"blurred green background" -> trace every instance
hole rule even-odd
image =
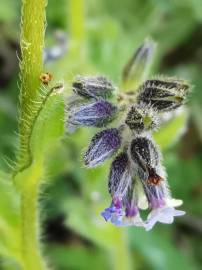
[[[151,232],[146,232],[140,228],[117,228],[110,224],[106,224],[100,215],[100,211],[109,205],[110,199],[107,190],[107,180],[109,164],[93,170],[86,170],[82,164],[81,154],[95,130],[79,130],[72,136],[67,134],[60,144],[52,150],[46,163],[48,181],[43,185],[43,193],[40,198],[42,226],[42,238],[44,253],[50,266],[57,270],[89,270],[93,269],[120,270],[171,270],[189,270],[202,269],[202,119],[202,0],[127,0],[123,1],[113,0],[49,0],[47,9],[46,47],[55,46],[54,31],[61,30],[66,37],[67,50],[61,58],[45,63],[45,71],[51,72],[55,80],[64,81],[67,93],[70,93],[71,79],[77,74],[103,74],[119,85],[123,67],[136,48],[148,37],[152,37],[158,44],[152,74],[176,75],[191,81],[194,86],[193,91],[189,98],[186,111],[159,131],[156,138],[162,148],[169,181],[173,196],[184,201],[183,209],[188,213],[183,217],[175,220],[175,224],[169,225],[157,224]],[[9,0],[0,2],[0,163],[0,170],[9,171],[10,165],[15,158],[15,151],[18,143],[17,127],[19,68],[18,57],[20,53],[19,47],[20,1]],[[5,260],[7,255],[6,246],[15,244],[11,233],[9,238],[4,239],[3,225],[6,221],[14,229],[16,225],[15,215],[16,199],[6,182],[0,182],[0,269],[10,269],[10,260]],[[5,177],[0,174],[0,179]]]

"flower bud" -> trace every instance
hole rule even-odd
[[[156,46],[155,42],[151,40],[147,39],[137,50],[125,67],[123,71],[123,80],[125,84],[125,88],[129,89],[133,89],[137,86],[143,81],[145,80],[149,72],[153,57]]]
[[[115,89],[114,87],[105,77],[101,76],[95,76],[89,77],[77,76],[75,81],[73,83],[73,91],[77,94],[84,97],[88,98],[92,98],[101,97],[105,99],[111,97],[112,93]]]
[[[136,106],[132,106],[129,111],[126,118],[125,122],[129,127],[130,129],[135,131],[138,133],[145,131],[152,130],[156,129],[158,125],[158,122],[153,110]]]
[[[159,152],[157,148],[154,144],[151,139],[141,136],[139,136],[132,140],[130,148],[130,154],[132,159],[134,163],[137,167],[138,176],[142,179],[144,180],[148,180],[149,178],[154,179],[157,177],[155,173],[156,169],[158,166],[160,162],[160,156]]]
[[[127,153],[126,153],[122,152],[124,153],[119,154],[112,163],[110,170],[108,186],[109,192],[110,193],[112,197],[117,197],[122,199],[126,193],[129,185],[131,182],[130,167],[129,169],[130,164],[129,163],[129,159]]]
[[[139,90],[139,94],[137,99],[139,104],[144,103],[151,106],[160,112],[168,111],[176,109],[184,103],[186,97],[187,97],[189,86],[185,81],[170,78],[168,79],[162,80],[160,79],[148,80],[141,86]]]
[[[102,127],[109,123],[109,122],[113,120],[117,112],[117,107],[113,105],[107,101],[103,100],[99,100],[99,101],[87,104],[82,105],[77,107],[73,107],[69,112],[68,126],[69,126],[71,130],[73,126],[75,129],[76,127],[81,126],[87,126]]]
[[[120,130],[115,128],[110,128],[112,129],[107,129],[97,133],[92,139],[90,144],[84,156],[84,161],[86,166],[90,168],[91,167],[95,167],[99,165],[109,158],[120,148],[121,144],[121,137]]]

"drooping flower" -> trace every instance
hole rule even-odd
[[[98,100],[98,101],[91,103],[89,103],[82,105],[70,108],[69,118],[67,124],[68,122],[68,126],[71,130],[75,129],[80,126],[87,126],[102,127],[104,126],[113,120],[117,112],[117,107],[105,100]]]
[[[176,201],[171,198],[171,196],[166,178],[165,172],[161,164],[161,161],[159,151],[154,143],[150,138],[146,137],[141,137],[139,136],[132,141],[130,150],[132,159],[136,168],[137,175],[142,183],[144,191],[148,201],[149,206],[152,210],[147,219],[146,224],[146,229],[148,230],[152,228],[157,221],[163,223],[172,223],[175,216],[183,215],[185,212],[177,210],[173,206],[180,206],[177,204],[170,204],[170,202]]]
[[[105,209],[102,215],[106,221],[110,221],[114,224],[118,226],[124,226],[135,225],[143,226],[143,222],[140,217],[138,208],[136,203],[137,203],[135,191],[134,186],[134,182],[131,175],[130,168],[130,161],[128,156],[126,152],[123,152],[117,156],[111,165],[108,185],[109,191],[112,197],[112,202],[110,207]]]
[[[101,164],[107,159],[109,158],[120,148],[121,144],[121,129],[111,128],[112,129],[107,129],[97,133],[92,139],[88,148],[84,156],[84,162],[87,167],[95,167]]]
[[[112,202],[110,207],[105,209],[101,214],[105,219],[106,221],[110,221],[114,224],[118,226],[122,226],[124,215],[125,217],[124,201],[128,188],[131,184],[132,179],[131,179],[129,163],[129,159],[127,155],[128,154],[124,152],[120,154],[119,154],[112,163],[111,165],[109,177],[108,188],[110,194],[112,198]]]
[[[181,201],[172,199],[168,184],[165,170],[162,165],[161,153],[152,138],[151,132],[160,126],[159,117],[163,118],[164,112],[171,111],[183,105],[189,91],[189,85],[185,81],[177,79],[169,78],[164,79],[158,78],[146,81],[142,83],[148,73],[155,46],[152,41],[147,40],[138,50],[126,66],[123,73],[123,85],[127,91],[123,93],[117,93],[112,83],[102,76],[94,76],[90,77],[82,76],[77,76],[73,84],[73,94],[67,105],[67,125],[70,131],[74,131],[77,127],[84,126],[90,126],[98,128],[105,128],[94,135],[83,158],[86,167],[91,168],[101,165],[106,160],[113,157],[119,151],[120,151],[112,162],[110,170],[108,186],[109,193],[111,197],[111,205],[101,213],[105,220],[110,222],[117,226],[142,226],[149,231],[157,222],[166,223],[172,223],[175,216],[183,215],[184,211],[176,210],[175,207],[180,206]],[[150,213],[144,222],[141,217],[141,211],[148,208],[150,209]]]

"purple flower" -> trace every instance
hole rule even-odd
[[[84,156],[84,161],[86,166],[89,167],[95,167],[99,165],[109,158],[120,148],[121,144],[121,133],[120,129],[112,128],[111,129],[107,129],[97,133],[92,139],[90,144]]]
[[[148,80],[140,87],[139,92],[138,99],[138,103],[144,103],[150,106],[151,106],[160,112],[164,111],[168,111],[176,109],[181,106],[184,102],[185,98],[187,97],[189,86],[186,81],[179,80],[175,80],[172,78],[167,78],[169,79],[162,80],[160,79]]]
[[[106,221],[111,221],[111,223],[117,226],[120,226],[122,223],[123,218],[125,214],[125,213],[123,209],[122,201],[118,198],[114,198],[114,200],[112,202],[110,207],[105,209],[101,214]]]
[[[77,94],[84,97],[89,98],[98,98],[96,97],[109,98],[112,94],[112,93],[115,89],[113,85],[104,77],[102,76],[88,76],[90,77],[84,76],[77,76],[74,82],[73,83],[73,91]]]
[[[83,105],[81,105],[77,107],[73,107],[69,112],[68,126],[70,130],[70,131],[80,126],[87,126],[102,127],[104,126],[113,120],[117,112],[117,107],[113,105],[107,101],[103,100],[99,100],[99,101]]]

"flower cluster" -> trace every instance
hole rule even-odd
[[[68,114],[67,125],[68,130],[72,132],[79,127],[88,126],[102,128],[106,127],[94,135],[84,156],[84,163],[89,168],[95,167],[102,164],[105,160],[114,157],[111,166],[109,175],[108,188],[110,194],[112,198],[111,205],[101,213],[105,220],[110,222],[118,226],[126,226],[130,225],[143,226],[146,230],[150,230],[154,226],[156,222],[167,223],[172,223],[175,216],[180,216],[185,213],[174,208],[181,205],[183,201],[173,199],[170,192],[165,170],[162,164],[162,158],[160,150],[152,138],[152,131],[158,128],[161,123],[160,116],[166,112],[172,111],[183,105],[189,90],[189,85],[184,80],[169,78],[160,78],[150,79],[140,83],[138,87],[137,91],[131,91],[118,93],[116,88],[105,77],[97,76],[89,77],[77,76],[73,84],[73,95],[67,109]],[[154,47],[151,41],[147,41],[138,50],[133,60],[137,70],[139,61],[142,67],[147,68]],[[150,212],[146,220],[142,220],[140,211],[149,208]],[[127,81],[127,71],[131,78],[131,72],[125,69],[124,78]],[[141,70],[136,71],[139,75]],[[110,125],[113,121],[114,125]]]

